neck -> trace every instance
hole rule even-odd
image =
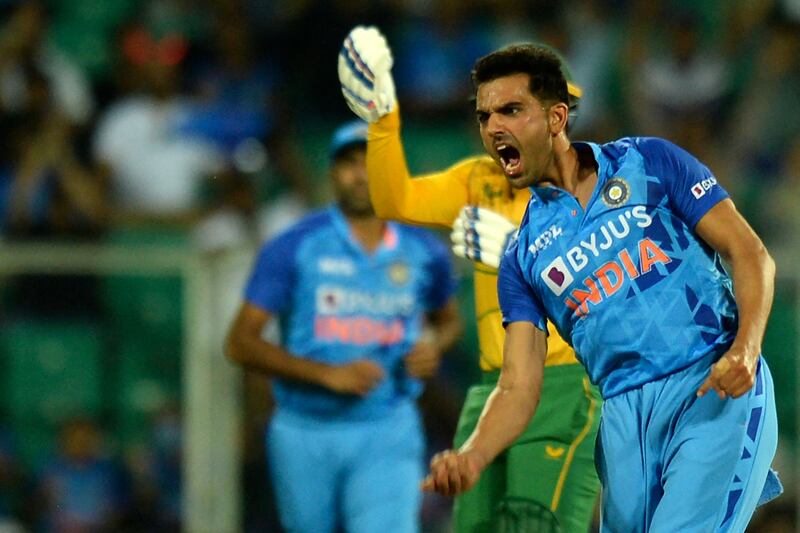
[[[353,236],[366,251],[371,252],[375,250],[382,242],[385,229],[385,222],[373,216],[365,217],[355,217],[348,215],[344,215],[347,221]]]
[[[555,185],[573,194],[577,186],[578,178],[579,161],[577,151],[571,144],[563,133],[554,138],[553,144],[553,155],[549,171],[546,178]]]
[[[547,174],[549,181],[573,195],[578,199],[581,204],[585,207],[597,182],[596,164],[593,158],[584,157],[570,142],[564,133],[560,133],[554,140],[553,160],[551,166],[551,172]]]

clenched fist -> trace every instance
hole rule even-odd
[[[437,492],[446,496],[454,496],[462,493],[473,487],[478,480],[481,472],[486,467],[486,462],[477,451],[472,450],[464,451],[446,450],[435,455],[432,459],[430,465],[430,473],[422,482],[421,489],[430,492]]]

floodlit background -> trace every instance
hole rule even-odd
[[[481,149],[469,104],[471,66],[476,58],[511,41],[537,40],[561,50],[585,96],[571,138],[606,141],[627,135],[659,135],[678,143],[708,164],[777,259],[779,281],[764,349],[775,378],[782,439],[775,464],[783,478],[787,493],[756,516],[750,532],[797,531],[797,367],[800,303],[800,1],[796,0],[538,0],[0,0],[0,531],[278,531],[262,448],[262,429],[271,407],[265,379],[235,369],[222,358],[221,343],[256,245],[330,197],[326,169],[327,137],[339,122],[352,118],[339,93],[335,59],[342,39],[355,24],[377,24],[387,36],[395,57],[394,72],[404,119],[403,133],[410,165],[417,172],[441,168]],[[478,376],[469,264],[461,263],[459,295],[468,331],[422,399],[430,451],[448,446],[465,389]],[[422,518],[425,531],[447,531],[450,500],[427,496]]]

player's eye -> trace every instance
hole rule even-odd
[[[486,112],[482,112],[478,111],[480,112],[476,112],[476,117],[479,123],[482,124],[486,124],[488,121],[489,115],[490,114]]]

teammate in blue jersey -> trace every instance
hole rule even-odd
[[[267,450],[281,522],[287,531],[322,533],[342,530],[367,533],[379,531],[417,532],[420,499],[417,484],[423,473],[424,438],[415,401],[422,389],[422,380],[435,374],[442,354],[460,334],[460,323],[453,299],[454,280],[447,249],[438,239],[424,231],[376,219],[371,208],[366,175],[366,122],[346,124],[335,133],[331,147],[333,185],[337,204],[307,217],[262,248],[245,291],[244,302],[228,334],[226,352],[233,361],[274,378],[273,389],[277,407],[267,430]],[[284,341],[281,346],[261,339],[265,324],[279,316]]]
[[[545,318],[554,322],[561,335],[574,346],[578,356],[605,398],[595,459],[602,485],[602,528],[603,532],[743,532],[757,504],[779,495],[781,487],[770,467],[778,440],[773,383],[760,349],[773,295],[774,262],[710,171],[690,154],[667,141],[654,138],[626,138],[603,145],[570,142],[565,133],[569,101],[559,59],[545,48],[523,45],[502,49],[479,60],[472,75],[477,89],[476,111],[483,143],[514,187],[531,187],[532,195],[517,238],[503,257],[498,280],[499,299],[507,331],[503,372],[478,426],[462,448],[436,455],[422,487],[452,495],[472,487],[484,466],[514,440],[537,408],[547,342]],[[720,256],[732,267],[732,279],[721,264]]]

